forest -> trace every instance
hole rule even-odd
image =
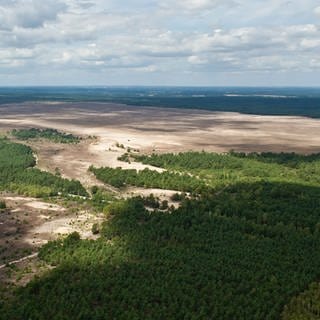
[[[31,129],[18,129],[20,130],[15,129],[11,131],[11,135],[20,140],[38,139],[41,138],[46,139],[52,141],[56,143],[79,143],[81,139],[81,138],[78,137],[73,135],[58,131],[59,130],[47,128],[43,129],[33,128],[29,128]]]
[[[92,166],[88,169],[94,173],[97,178],[102,181],[115,187],[120,188],[129,185],[140,187],[149,188],[171,189],[181,191],[199,191],[206,188],[205,182],[189,175],[176,172],[169,172],[165,171],[161,173],[147,168],[139,172],[134,169],[128,169],[124,170],[120,168],[109,168],[111,167],[97,168]]]
[[[83,196],[87,196],[87,192],[79,181],[65,179],[57,175],[42,171],[34,167],[37,164],[31,148],[22,144],[14,143],[4,138],[0,138],[0,191],[9,191],[29,196],[38,197],[54,196],[59,194],[66,195],[70,194]]]
[[[309,319],[319,319],[320,273],[320,155],[305,156],[292,154],[255,154],[190,152],[186,153],[143,156],[136,156],[134,160],[167,169],[161,173],[104,168],[90,168],[102,182],[111,184],[114,176],[120,188],[128,184],[137,185],[166,187],[182,191],[190,182],[189,193],[174,197],[181,201],[179,208],[158,209],[154,197],[106,200],[103,207],[103,193],[96,187],[93,194],[105,214],[105,220],[99,228],[100,236],[97,240],[82,240],[77,232],[48,243],[40,249],[39,258],[54,267],[41,277],[37,277],[27,285],[18,289],[10,299],[0,302],[0,319],[193,319],[282,320]],[[145,205],[155,207],[151,212]],[[28,155],[27,160],[32,162],[32,157]]]
[[[231,152],[223,154],[210,153],[206,152],[190,152],[174,154],[162,154],[142,155],[132,154],[130,157],[142,163],[164,168],[170,171],[178,171],[184,173],[190,173],[206,181],[207,184],[213,187],[220,187],[234,184],[260,181],[287,182],[315,185],[320,185],[320,154],[306,155],[307,156],[289,153],[253,153],[245,154],[231,151]]]
[[[45,101],[66,102],[109,102],[120,103],[131,106],[192,109],[228,112],[236,112],[249,114],[270,115],[280,115],[303,116],[320,118],[320,112],[319,108],[320,98],[318,88],[272,88],[272,96],[270,96],[270,88],[238,87],[219,88],[209,87],[151,87],[110,87],[106,88],[66,87],[31,87],[0,88],[0,92],[1,98],[0,105],[8,103],[19,103],[29,101],[36,101],[41,102]]]

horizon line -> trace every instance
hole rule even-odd
[[[309,88],[320,89],[320,85],[271,85],[273,86],[267,85],[104,85],[100,84],[94,85],[82,85],[78,84],[66,85],[61,85],[50,84],[46,85],[0,85],[0,88]]]

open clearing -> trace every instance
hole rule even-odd
[[[13,261],[20,261],[20,259],[31,255],[37,248],[45,243],[49,240],[53,240],[62,235],[68,234],[75,231],[79,232],[82,238],[94,238],[91,231],[93,223],[101,221],[102,217],[93,214],[85,210],[75,211],[70,204],[70,208],[65,208],[60,205],[48,203],[33,198],[2,194],[0,194],[1,199],[5,200],[8,208],[0,212],[0,265]]]

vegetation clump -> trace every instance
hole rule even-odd
[[[176,202],[184,200],[186,197],[185,193],[175,193],[170,197],[171,201],[172,201]]]
[[[99,229],[99,225],[96,223],[95,222],[92,226],[91,230],[93,235],[95,235],[99,234],[100,230]]]
[[[43,129],[33,128],[29,128],[31,129],[21,129],[17,130],[15,129],[11,131],[12,136],[13,136],[20,140],[25,140],[41,138],[46,139],[52,141],[56,143],[72,144],[79,143],[81,139],[81,138],[78,137],[73,135],[58,131],[59,130],[49,128]]]
[[[151,208],[158,209],[160,206],[159,198],[157,198],[152,194],[150,194],[150,195],[143,198],[142,197],[144,205]]]
[[[118,141],[116,144],[116,147],[121,149],[125,149],[125,146],[124,145],[119,143]]]
[[[6,206],[6,202],[5,201],[0,199],[0,211],[6,209],[7,207]]]
[[[121,161],[129,163],[131,162],[130,155],[129,153],[125,153],[123,154],[117,158],[120,162]]]

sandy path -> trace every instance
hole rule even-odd
[[[57,211],[61,212],[66,210],[66,209],[58,205],[44,202],[39,200],[35,198],[26,197],[12,196],[3,196],[5,197],[1,197],[6,201],[18,202],[23,203],[24,206],[31,208],[40,210]]]
[[[38,256],[38,253],[34,253],[34,254],[29,255],[13,261],[9,262],[6,264],[0,265],[0,270],[4,268],[9,265],[12,265],[18,263],[34,258]]]

